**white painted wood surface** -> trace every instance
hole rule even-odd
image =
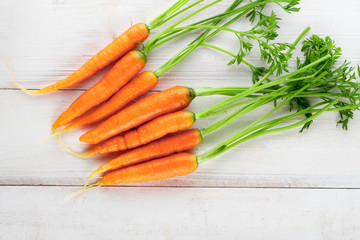
[[[86,199],[79,199],[63,204],[61,200],[75,191],[84,181],[88,174],[104,160],[96,158],[85,160],[78,159],[64,151],[54,139],[42,144],[34,144],[50,134],[50,126],[60,112],[80,94],[100,78],[106,71],[101,72],[89,81],[74,88],[42,96],[27,95],[16,89],[5,66],[8,56],[12,56],[11,67],[18,81],[26,87],[37,89],[66,76],[133,23],[149,20],[166,7],[168,1],[156,0],[146,1],[94,0],[20,1],[2,0],[0,6],[0,239],[110,239],[117,237],[124,239],[208,239],[237,239],[241,236],[246,239],[356,239],[360,237],[359,221],[360,207],[359,201],[360,175],[360,114],[349,124],[350,131],[344,131],[335,125],[337,116],[332,113],[323,114],[310,130],[298,135],[297,130],[266,136],[239,146],[222,156],[202,165],[194,174],[173,179],[123,187],[99,189],[88,194]],[[360,24],[360,2],[353,0],[340,2],[333,0],[302,0],[300,13],[289,15],[279,12],[283,19],[280,26],[280,41],[292,41],[307,25],[312,27],[311,33],[332,36],[342,48],[344,57],[355,64],[360,64]],[[249,85],[249,72],[241,66],[226,67],[227,57],[207,49],[199,49],[191,57],[164,75],[154,92],[177,84],[193,87],[235,85]],[[175,44],[168,44],[150,54],[147,69],[155,69],[172,56],[180,46],[190,40],[191,36],[180,40]],[[215,136],[211,136],[194,152],[201,153],[253,119],[256,113],[242,119]],[[197,98],[189,108],[194,111],[204,109],[220,98]],[[64,135],[65,142],[82,147],[76,139],[83,130]],[[238,46],[231,39],[219,43],[230,49]],[[198,121],[197,127],[207,126],[213,119]],[[257,63],[258,55],[254,54],[249,60]],[[226,6],[226,1],[219,4],[219,9]]]
[[[358,239],[360,232],[360,228],[358,224],[360,212],[359,200],[360,190],[352,190],[324,189],[320,190],[306,189],[275,189],[203,188],[134,188],[130,187],[120,188],[104,188],[90,194],[85,199],[79,198],[63,204],[62,200],[78,188],[71,187],[0,187],[0,201],[8,207],[0,209],[3,222],[0,228],[2,239],[140,239],[179,240],[188,239],[268,239],[289,240],[316,239],[339,240]]]

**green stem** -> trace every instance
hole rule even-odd
[[[234,121],[234,120],[247,113],[274,100],[276,98],[272,98],[268,97],[264,99],[260,99],[255,102],[250,104],[227,116],[222,119],[214,124],[208,127],[201,130],[201,135],[204,137],[212,133],[229,124]]]
[[[272,2],[277,2],[279,1],[278,0],[271,0],[269,1],[259,0],[236,9],[234,8],[237,6],[243,1],[241,0],[237,0],[231,5],[235,6],[228,9],[223,13],[207,18],[191,24],[187,26],[193,26],[202,24],[207,23],[218,22],[226,18],[230,17],[243,11],[246,11],[253,8],[258,6],[265,5]],[[177,34],[183,35],[183,33],[178,33],[180,32],[184,32],[183,30],[178,29],[170,32],[161,36],[159,36],[159,39],[167,38],[173,34]],[[190,31],[194,29],[187,29],[185,32],[189,32]],[[284,1],[280,1],[278,2],[288,2],[290,1],[286,0]]]
[[[333,108],[328,110],[329,111],[334,111],[349,110],[357,110],[355,109],[359,110],[360,104],[360,103],[357,104],[349,105],[342,107]]]
[[[236,54],[234,54],[224,49],[217,46],[216,46],[209,44],[204,44],[206,43],[199,45],[201,46],[211,48],[219,51],[229,55],[233,57],[234,58],[236,58]],[[249,68],[253,70],[256,68],[253,65],[243,59],[242,62],[243,63],[249,67]]]
[[[248,95],[258,91],[266,88],[284,83],[297,81],[303,79],[307,78],[305,77],[304,77],[296,79],[291,79],[291,77],[295,76],[320,63],[330,58],[332,56],[328,55],[327,55],[323,57],[287,75],[279,78],[278,79],[259,86],[254,86],[250,88],[246,91],[234,96],[227,99],[221,102],[216,104],[210,108],[199,113],[199,115],[206,115],[212,111],[215,111],[224,107]],[[313,77],[313,75],[309,77]]]
[[[179,27],[175,29],[174,30],[174,31],[178,30],[191,29],[216,29],[218,30],[231,32],[235,34],[244,36],[250,39],[250,38],[258,41],[263,43],[267,43],[265,41],[258,37],[245,31],[239,31],[229,28],[219,26],[205,25],[193,25],[195,26],[190,25],[189,26]],[[292,48],[288,50],[292,52]],[[220,50],[222,49],[218,49],[216,50]]]
[[[278,98],[279,97],[273,97],[275,98],[266,99],[255,104],[243,110],[238,111],[226,117],[214,124],[209,127],[202,130],[202,134],[204,137],[209,134],[210,134],[227,125],[242,115],[263,105]],[[242,131],[246,131],[260,122],[280,108],[290,101],[290,100],[299,95],[299,94],[307,89],[320,79],[328,73],[324,72],[323,73],[319,75],[316,79],[314,79],[312,83],[309,83],[304,86],[298,90],[291,94],[283,101],[267,113],[251,124]],[[288,87],[284,87],[274,92],[282,92],[286,91],[290,88]]]
[[[311,106],[307,108],[292,114],[291,114],[268,121],[261,124],[256,125],[246,130],[242,129],[240,134],[240,131],[237,135],[239,136],[239,138],[247,135],[254,131],[255,131],[260,129],[265,130],[282,123],[296,117],[309,113],[317,112],[320,110],[318,109],[314,109],[317,107],[325,104],[328,101],[324,101],[319,103],[318,103]],[[327,110],[330,111],[330,109]]]
[[[148,47],[150,51],[155,48],[169,41],[186,34],[194,30],[195,29],[188,29],[186,30],[181,30],[183,31],[177,30],[173,30],[170,32],[157,37],[157,41],[152,44],[152,45]],[[191,24],[189,26],[197,25],[206,23],[215,25],[223,19],[225,17],[221,17],[224,13],[217,15]],[[233,2],[233,4],[228,8],[228,12],[229,11],[233,9],[239,5],[242,1],[243,0],[237,0]],[[198,38],[193,41],[193,42],[197,42],[196,41]]]
[[[183,60],[185,58],[202,43],[206,41],[215,35],[219,30],[212,33],[207,36],[206,36],[209,32],[209,30],[207,30],[204,32],[188,45],[182,49],[174,56],[168,61],[156,70],[154,72],[157,77],[159,77],[165,73],[167,71]],[[238,16],[233,19],[229,21],[225,24],[223,25],[230,24],[236,20],[237,20],[239,16]],[[233,4],[239,1],[235,1],[226,11],[230,10],[236,6],[236,4]],[[214,25],[218,23],[220,21],[214,21],[213,23]]]
[[[198,25],[194,26],[189,26],[179,27],[173,30],[177,31],[176,30],[193,29],[215,29],[219,30],[226,31],[241,35],[245,36],[249,36],[253,37],[254,36],[246,33],[247,32],[242,31],[238,31],[233,29],[220,26],[204,25]],[[262,41],[261,39],[257,38],[254,39]]]
[[[166,29],[162,31],[149,40],[142,50],[145,53],[143,54],[148,54],[151,45],[155,43],[159,37],[171,31],[177,26],[183,22],[197,14],[214,5],[223,0],[216,0],[209,4],[208,4],[201,8],[188,15],[175,23]]]
[[[182,54],[177,56],[178,57],[174,57],[167,62],[156,70],[155,72],[154,70],[155,75],[159,77],[160,76],[183,60],[185,58],[202,43],[205,42],[211,38],[220,31],[222,30],[220,29],[216,29],[216,30],[208,35],[209,36],[203,35],[199,36],[198,38],[194,40],[191,44],[186,47],[187,51],[183,49],[181,50]],[[237,8],[235,12],[242,12],[222,26],[224,28],[231,24],[243,16],[248,12],[255,7],[259,6],[263,6],[268,3],[275,2],[287,2],[289,1],[270,0],[266,1],[261,0],[254,2],[241,7]],[[233,11],[227,12],[229,13],[233,13],[228,16],[234,15]],[[210,29],[205,33],[207,34]],[[223,15],[227,17],[227,14]],[[190,46],[191,46],[191,48],[187,48]],[[216,24],[218,21],[214,23]],[[196,43],[194,42],[197,41]]]
[[[206,115],[201,114],[201,112],[195,114],[195,119],[199,119],[213,116],[222,112],[229,110],[233,108],[251,103],[255,101],[261,100],[264,99],[270,99],[270,100],[265,102],[264,104],[275,100],[282,97],[284,95],[288,94],[286,91],[290,88],[285,86],[286,87],[283,87],[266,94],[258,96],[254,96],[254,98],[237,103],[238,104],[229,105],[223,108],[216,111],[214,111]]]
[[[282,123],[296,117],[307,114],[308,113],[318,112],[320,110],[315,108],[325,104],[329,102],[325,101],[319,103],[318,103],[308,107],[308,108],[302,110],[295,113],[291,114],[271,120],[255,126],[250,129],[246,130],[247,131],[242,130],[242,136],[244,136],[256,130],[261,129],[268,129],[272,127]]]
[[[198,117],[201,118],[212,116],[214,112],[216,112],[220,110],[234,102],[239,100],[245,97],[249,97],[252,94],[254,94],[263,90],[267,88],[267,87],[271,87],[275,86],[274,81],[254,88],[252,87],[245,91],[239,93],[228,99],[221,102],[219,103],[223,103],[225,102],[228,104],[221,104],[221,107],[218,103],[209,108],[198,113],[197,114]],[[313,77],[313,75],[311,75],[311,76],[285,80],[281,83],[287,83],[292,82],[299,81]],[[209,95],[210,93],[206,94]],[[242,95],[241,96],[241,97],[238,96]],[[211,91],[213,90],[208,90]]]
[[[295,92],[291,94],[283,101],[275,107],[255,121],[246,127],[243,131],[246,131],[254,126],[282,107],[292,99],[308,88],[312,85],[312,83],[308,83],[300,89]],[[221,120],[207,128],[203,129],[203,136],[205,136],[208,134],[212,133],[225,126],[234,120],[242,115],[241,113],[239,114],[235,113]],[[248,112],[267,103],[266,101],[263,103],[261,103],[254,106],[248,109],[246,112]],[[327,74],[324,71],[324,73],[315,79],[314,82],[317,81]],[[286,87],[283,91],[288,89]],[[275,99],[271,99],[271,101],[275,100],[276,98]]]
[[[249,89],[253,87],[220,87],[216,88],[208,87],[202,87],[194,89],[193,88],[196,97],[203,96],[222,95],[229,96],[233,96],[244,92],[249,90]],[[325,90],[321,89],[322,90],[308,90],[303,92],[299,94],[299,96],[304,97],[334,97],[341,96],[345,97],[347,95],[343,93],[328,92],[326,88]],[[246,97],[252,98],[255,97],[259,97],[261,93],[262,94],[266,94],[273,93],[275,89],[277,91],[278,87],[274,88],[268,87],[270,88],[260,90],[252,94],[258,94],[256,95],[247,95]],[[360,94],[355,93],[351,95],[355,97],[360,97]],[[278,95],[283,95],[279,93]],[[298,79],[301,80],[303,79]]]
[[[173,14],[188,2],[190,1],[188,0],[179,0],[176,2],[169,8],[158,16],[152,20],[147,24],[148,29],[151,30],[160,26],[165,23],[164,19],[170,15],[172,15]]]
[[[290,56],[290,54],[296,46],[304,36],[311,28],[310,27],[306,27],[303,31],[296,39],[293,43],[292,46],[292,48],[288,49],[288,50],[285,55]],[[266,75],[253,85],[255,86],[259,86],[261,84],[271,76],[275,71],[278,67],[278,64],[277,64],[268,71]]]
[[[209,44],[206,44],[204,43],[199,46],[201,46],[211,48],[219,51],[229,55],[233,57],[236,57],[236,54],[234,54],[222,48]]]
[[[175,17],[190,9],[200,3],[204,1],[205,0],[199,0],[190,5],[184,8],[183,9],[172,14],[166,18],[163,18],[160,22],[159,20],[158,26],[162,25]],[[190,0],[185,1],[187,2]]]
[[[293,128],[298,127],[310,121],[311,121],[326,111],[327,111],[341,99],[342,98],[338,97],[330,102],[327,106],[322,109],[318,111],[310,117],[296,123],[288,125],[289,126],[280,127],[269,130],[267,130],[267,135],[268,133],[272,133],[289,130]]]
[[[268,126],[264,126],[264,128],[254,132],[252,134],[246,135],[250,132],[249,130],[245,133],[241,131],[233,136],[226,140],[222,143],[209,150],[201,155],[197,157],[198,162],[201,163],[211,159],[219,155],[241,143],[262,135],[277,132],[288,130],[302,125],[312,120],[317,117],[321,114],[326,111],[340,100],[340,97],[338,97],[322,109],[317,112],[310,117],[296,123],[283,127],[267,130],[268,128],[281,123],[289,119],[287,118],[283,118],[283,121],[279,121],[274,124]],[[256,130],[257,128],[255,127],[251,130]]]

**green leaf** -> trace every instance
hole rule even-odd
[[[237,64],[240,64],[241,63],[243,59],[246,55],[244,52],[242,52],[236,56],[236,60]]]
[[[227,65],[229,66],[232,65],[236,62],[236,58],[234,58],[229,62],[228,63]]]
[[[293,0],[291,1],[290,2],[290,3],[283,7],[284,10],[288,12],[297,12],[301,9],[299,8],[294,7],[294,6],[299,4],[299,0]]]
[[[253,9],[245,16],[250,19],[249,20],[252,24],[254,21],[256,16],[256,12],[255,9]]]
[[[251,50],[253,46],[254,45],[249,42],[243,41],[242,44],[243,48],[247,51],[250,52],[248,51],[252,51]]]

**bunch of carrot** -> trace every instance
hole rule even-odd
[[[349,105],[339,105],[341,98],[350,98],[345,93],[332,100],[335,93],[329,91],[341,86],[330,87],[329,74],[338,54],[321,41],[308,41],[313,48],[305,53],[306,61],[295,71],[271,81],[270,76],[288,72],[287,63],[292,55],[292,51],[309,29],[305,29],[293,43],[270,43],[277,37],[278,19],[274,13],[268,16],[261,12],[267,4],[275,3],[287,12],[297,12],[298,0],[256,0],[243,4],[243,0],[234,0],[225,11],[184,26],[180,24],[221,1],[214,0],[199,8],[193,9],[206,0],[178,0],[169,9],[147,24],[139,23],[131,27],[67,78],[39,90],[26,90],[14,80],[18,87],[29,93],[40,94],[70,87],[88,78],[100,69],[116,61],[114,65],[101,80],[78,97],[56,120],[52,127],[53,134],[65,148],[77,156],[86,157],[112,152],[128,150],[96,169],[89,177],[82,191],[103,185],[110,185],[132,183],[161,179],[188,174],[196,170],[199,164],[220,154],[240,143],[258,136],[308,123],[317,116],[335,106],[340,111],[350,111],[358,108],[357,91],[352,91],[354,99]],[[184,59],[199,47],[207,47],[229,55],[233,58],[229,64],[243,63],[253,71],[255,83],[252,87],[192,88],[177,86],[150,95],[128,106],[134,100],[151,90],[158,82],[158,78]],[[206,136],[226,126],[236,119],[249,112],[273,101],[282,102],[237,134],[202,155],[198,156],[187,152],[200,144]],[[197,37],[157,70],[140,72],[146,65],[148,52],[191,31],[198,33]],[[73,152],[58,138],[60,133],[97,122],[98,126],[79,137],[81,141],[93,145],[88,152],[81,154]],[[205,43],[221,31],[232,32],[239,39],[240,47],[239,52],[234,54],[222,48]],[[197,113],[184,110],[196,96],[225,95],[230,97],[207,109]],[[297,113],[263,123],[259,123],[286,103],[296,103],[299,109]],[[233,109],[237,110],[205,129],[190,129],[196,120],[215,115]],[[268,62],[268,67],[256,67],[244,59],[253,46],[252,40],[259,45],[262,58]],[[157,28],[181,15],[180,19],[155,35],[139,50],[133,50],[137,44],[146,40],[151,30]],[[228,27],[233,23],[245,16],[253,24],[248,31],[239,31]],[[309,106],[298,100],[308,96],[324,99],[324,109],[315,108],[323,105]],[[273,128],[275,126],[304,114],[307,118],[286,128]],[[89,181],[99,174],[104,174],[97,183],[88,186]],[[222,26],[217,25],[223,20]]]
[[[146,93],[156,85],[160,76],[184,59],[198,47],[208,47],[219,50],[215,46],[204,43],[221,31],[231,31],[240,39],[240,45],[247,43],[240,38],[256,39],[259,43],[265,43],[276,38],[277,17],[263,15],[262,11],[267,4],[276,3],[288,12],[298,11],[294,6],[299,2],[292,0],[258,0],[243,4],[243,0],[234,0],[224,12],[218,14],[184,26],[179,25],[192,17],[222,1],[218,0],[211,1],[198,9],[192,10],[198,5],[206,0],[177,0],[169,9],[147,24],[141,23],[136,24],[127,30],[68,77],[51,85],[38,90],[28,90],[19,85],[14,78],[15,84],[25,92],[36,94],[41,94],[70,87],[85,80],[112,62],[117,61],[104,77],[97,83],[78,97],[56,120],[52,127],[53,135],[60,140],[57,134],[92,123],[100,123],[97,127],[81,136],[80,141],[98,145],[94,146],[89,153],[75,155],[88,156],[109,152],[135,148],[148,143],[157,145],[160,150],[162,144],[151,142],[167,135],[190,127],[195,121],[194,114],[186,111],[176,112],[187,107],[195,96],[210,95],[210,93],[203,90],[201,94],[190,88],[177,86],[149,96],[128,107],[124,108],[130,102]],[[145,71],[137,75],[144,67],[147,61],[147,56],[150,51],[176,38],[195,30],[203,30],[192,42],[179,51],[176,55],[155,71]],[[146,43],[141,50],[133,50],[138,43],[145,41],[152,29],[159,27],[174,18],[186,14],[179,20],[157,34]],[[227,27],[246,15],[252,23],[258,17],[258,23],[248,31],[237,31]],[[200,143],[201,135],[199,131],[189,131],[193,136],[197,135],[197,140],[191,141],[183,140],[189,143],[182,151],[193,148]],[[228,21],[218,28],[217,24],[226,19]],[[164,151],[160,157],[173,153]],[[59,131],[55,130],[67,124],[69,125]],[[152,156],[158,156],[156,152],[152,150]],[[187,131],[180,133],[188,137]],[[124,135],[117,135],[132,129]],[[265,35],[268,31],[272,34]]]
[[[330,38],[320,38],[315,35],[304,41],[302,49],[306,59],[298,64],[298,69],[283,76],[265,83],[272,74],[274,68],[268,70],[267,74],[251,87],[245,88],[230,87],[239,93],[209,108],[198,113],[194,113],[187,111],[180,111],[161,116],[122,136],[118,136],[109,141],[114,144],[108,148],[109,151],[113,147],[119,149],[131,148],[131,144],[141,145],[141,141],[148,142],[146,135],[140,135],[144,131],[153,131],[160,136],[164,136],[164,130],[169,126],[180,125],[185,129],[190,127],[196,119],[206,116],[210,116],[229,109],[239,107],[237,110],[215,123],[203,129],[189,129],[167,135],[161,138],[126,152],[102,165],[89,176],[84,188],[77,193],[104,185],[108,185],[132,183],[161,179],[189,174],[196,170],[198,165],[223,153],[241,143],[266,134],[292,129],[304,125],[302,129],[308,128],[313,120],[326,111],[337,111],[341,114],[338,124],[342,124],[344,129],[347,129],[348,120],[352,118],[352,112],[360,109],[360,83],[355,81],[354,69],[347,61],[337,66],[341,51]],[[229,138],[199,156],[187,152],[200,144],[206,136],[217,131],[247,113],[273,101],[277,102],[275,107]],[[298,111],[263,122],[267,118],[274,115],[274,113],[288,103],[297,105]],[[211,91],[218,92],[231,90],[228,88],[205,88],[198,91],[210,92]],[[86,185],[95,175],[105,173],[99,181],[89,186]],[[309,98],[316,103],[312,105],[308,102]],[[303,36],[308,29],[306,29],[296,42]],[[297,119],[301,116],[305,116],[305,119]],[[137,135],[132,140],[131,135]],[[150,101],[146,99],[141,101]],[[178,122],[179,118],[182,123]]]

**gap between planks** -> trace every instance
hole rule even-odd
[[[232,186],[229,187],[225,186],[215,186],[217,187],[209,186],[169,186],[165,185],[161,186],[146,186],[136,185],[133,185],[129,186],[102,186],[102,188],[165,188],[198,189],[287,189],[292,190],[290,189],[297,190],[359,190],[360,188],[360,187],[335,187],[337,186],[331,187],[278,187],[274,186],[270,187],[257,187],[251,186],[253,187],[239,186],[240,187]],[[52,185],[40,184],[36,185],[18,184],[10,184],[6,185],[0,185],[0,189],[2,187],[66,187],[70,188],[77,187],[83,187],[83,185],[64,185],[66,184],[60,185]]]
[[[75,91],[84,92],[88,90],[88,89],[83,88],[85,89],[61,89],[57,90],[58,92],[65,91]],[[23,91],[20,89],[15,87],[11,88],[1,88],[0,86],[0,91],[9,91],[7,90],[14,91]],[[161,90],[150,90],[147,92],[151,93],[158,92]],[[38,90],[41,88],[27,88],[27,90]]]

